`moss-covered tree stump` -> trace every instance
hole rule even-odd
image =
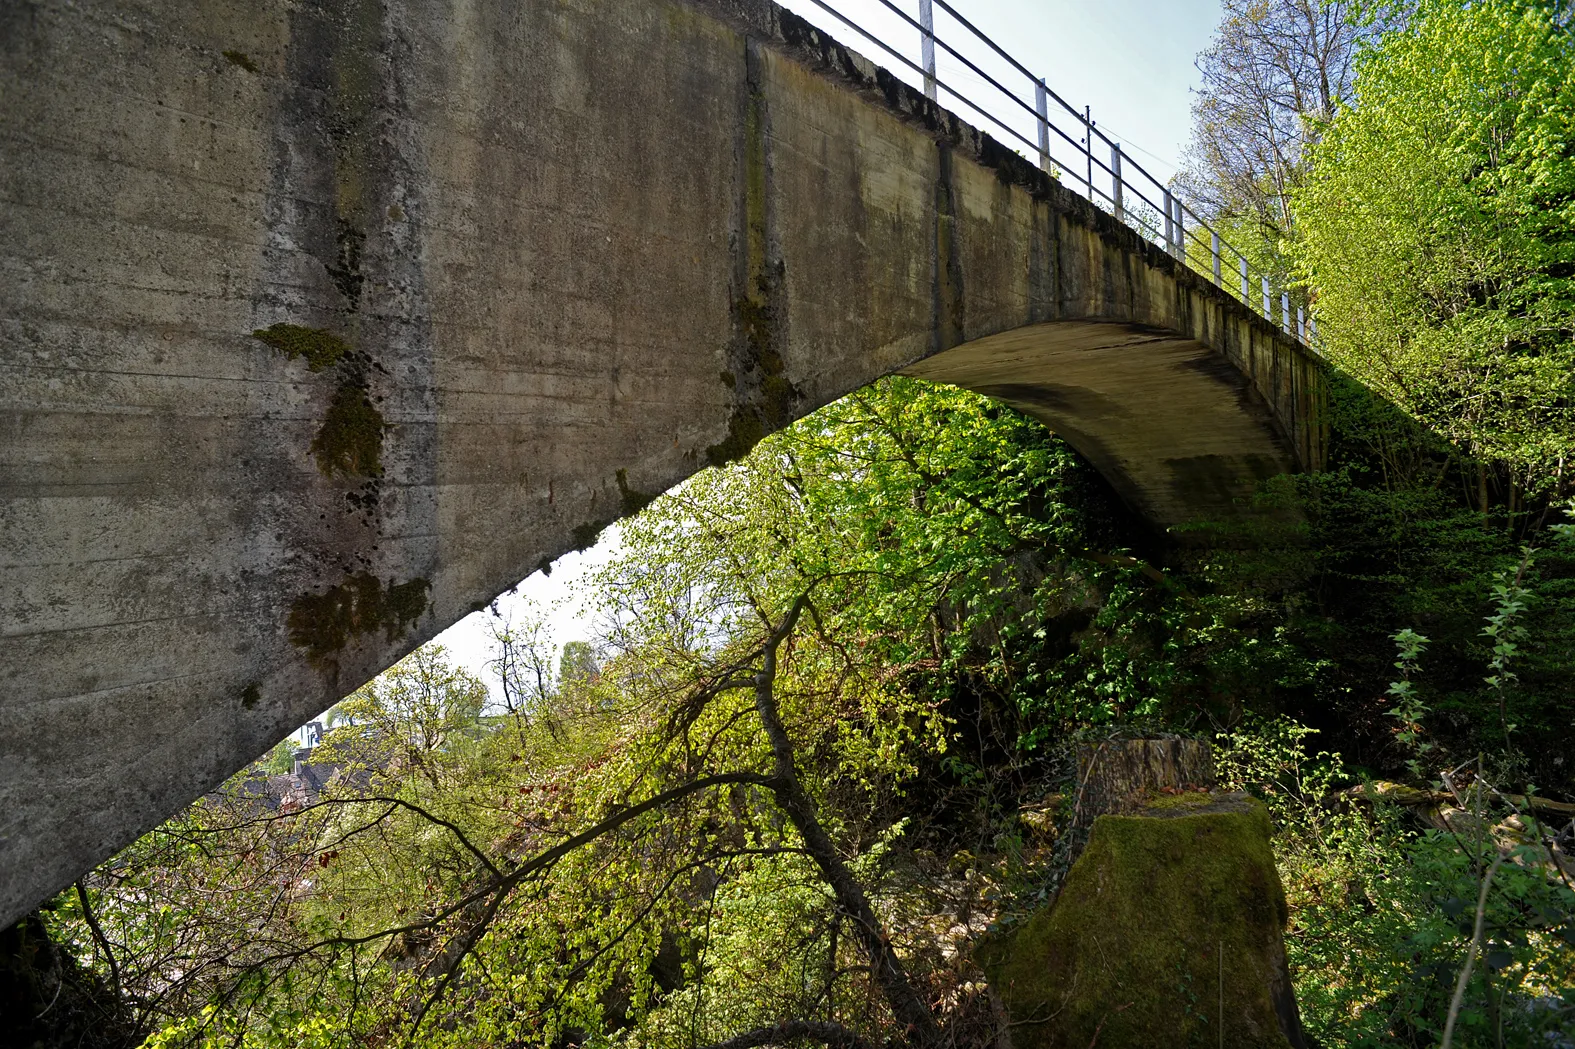
[[[1191,794],[1162,797],[1133,815],[1104,815],[1094,821],[1086,848],[1069,873],[1056,901],[1009,935],[985,942],[978,958],[1008,1015],[1013,1049],[1126,1049],[1130,1047],[1304,1047],[1283,945],[1286,904],[1270,846],[1271,825],[1262,804],[1241,794]]]

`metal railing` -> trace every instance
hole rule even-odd
[[[1092,203],[1195,270],[1304,345],[1317,341],[1316,323],[1299,304],[1293,310],[1290,290],[1278,286],[1163,182],[1122,150],[1122,144],[1100,131],[1089,107],[1076,109],[945,0],[919,0],[917,19],[891,0],[873,0],[918,34],[918,61],[825,0],[809,0],[889,56],[922,83],[925,96],[938,103],[944,91],[948,108],[955,102],[1004,135],[1008,143],[1020,143],[1050,176],[1083,192]],[[937,50],[952,58],[986,91],[997,109],[1005,102],[1003,115],[937,75]],[[936,7],[960,28],[963,46],[955,46],[935,30]],[[963,52],[968,43],[982,44],[987,51],[976,60]],[[1005,66],[999,76],[986,70],[981,62]],[[1020,77],[1024,94],[1002,82]]]

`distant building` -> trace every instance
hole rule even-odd
[[[300,727],[292,738],[300,743],[291,755],[291,771],[287,774],[266,775],[259,763],[251,774],[239,787],[239,796],[253,806],[272,812],[297,811],[316,802],[332,784],[341,793],[365,794],[371,790],[374,771],[353,762],[349,771],[341,764],[345,755],[323,754],[324,760],[314,761],[315,752],[322,744],[326,731],[321,721],[312,721]],[[374,765],[381,767],[382,761],[375,761]]]
[[[315,720],[297,729],[297,739],[302,750],[309,751],[321,744],[325,731],[321,722]]]

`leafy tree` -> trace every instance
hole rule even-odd
[[[1285,287],[1287,272],[1280,242],[1291,235],[1295,222],[1290,195],[1305,173],[1307,154],[1337,107],[1351,97],[1356,56],[1362,43],[1383,26],[1397,20],[1399,14],[1353,0],[1226,0],[1213,41],[1196,59],[1202,83],[1192,107],[1193,131],[1178,185],[1185,200],[1220,228],[1228,241],[1247,254],[1252,265]]]
[[[1429,0],[1405,28],[1390,32],[1359,65],[1354,99],[1339,108],[1322,141],[1311,147],[1312,174],[1293,195],[1298,232],[1293,257],[1314,295],[1329,358],[1479,462],[1475,499],[1485,513],[1494,497],[1513,512],[1533,497],[1557,496],[1575,445],[1575,52],[1553,4],[1529,0]]]
[[[349,724],[330,733],[323,756],[329,760],[340,758],[380,767],[399,762],[435,780],[441,767],[440,753],[457,735],[474,728],[487,698],[486,687],[479,679],[451,665],[441,645],[424,645],[335,706],[336,720]]]
[[[624,526],[624,553],[599,578],[616,658],[603,675],[631,691],[662,698],[677,767],[768,760],[778,815],[758,811],[720,837],[786,817],[796,832],[780,856],[735,857],[715,886],[694,978],[674,1003],[647,1016],[645,1029],[669,1032],[677,1016],[700,1028],[701,1038],[728,1038],[742,1025],[760,1032],[818,1024],[876,1040],[893,1024],[916,1044],[934,1044],[937,1024],[926,1003],[939,976],[926,950],[876,915],[889,913],[891,870],[876,861],[901,834],[895,803],[920,766],[945,751],[941,711],[903,685],[904,669],[964,660],[973,628],[991,632],[1001,651],[1000,614],[1024,593],[1009,556],[1068,534],[1072,508],[1048,527],[1032,510],[1046,480],[1076,463],[1035,425],[960,392],[894,379],[769,439],[738,465],[698,476]],[[851,949],[862,957],[864,977],[838,956]],[[874,996],[886,1015],[848,1008]],[[817,870],[823,887],[804,894],[803,878]],[[913,441],[915,433],[935,434],[939,422],[947,440]],[[740,720],[749,707],[737,692],[753,692],[754,719]],[[784,952],[763,945],[797,944]]]
[[[505,617],[494,608],[493,616],[488,622],[488,629],[493,645],[493,655],[488,664],[500,681],[504,707],[510,717],[517,719],[548,711],[556,692],[553,671],[553,660],[556,649],[545,619],[531,613],[517,620]]]
[[[584,641],[571,641],[564,644],[561,652],[558,679],[558,686],[560,690],[572,689],[593,681],[600,671],[598,660],[594,648],[591,643]]]
[[[274,775],[286,775],[292,772],[295,752],[299,749],[293,740],[286,739],[281,741],[273,747],[263,761],[263,765],[267,772]]]

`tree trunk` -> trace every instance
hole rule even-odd
[[[830,837],[819,822],[816,806],[799,781],[792,744],[778,713],[774,695],[778,645],[797,619],[797,608],[766,647],[761,670],[755,680],[756,707],[774,757],[773,792],[780,807],[799,832],[807,852],[820,869],[843,912],[850,918],[853,930],[878,985],[899,1023],[904,1024],[907,1044],[922,1047],[938,1045],[941,1033],[930,1009],[910,981],[881,923],[856,877],[843,862]]]
[[[1215,784],[1211,744],[1205,741],[1182,739],[1138,739],[1134,740],[1114,740],[1080,746],[1078,753],[1078,791],[1074,816],[1075,826],[1087,827],[1098,815],[1130,813],[1142,807],[1154,793],[1212,789]]]

